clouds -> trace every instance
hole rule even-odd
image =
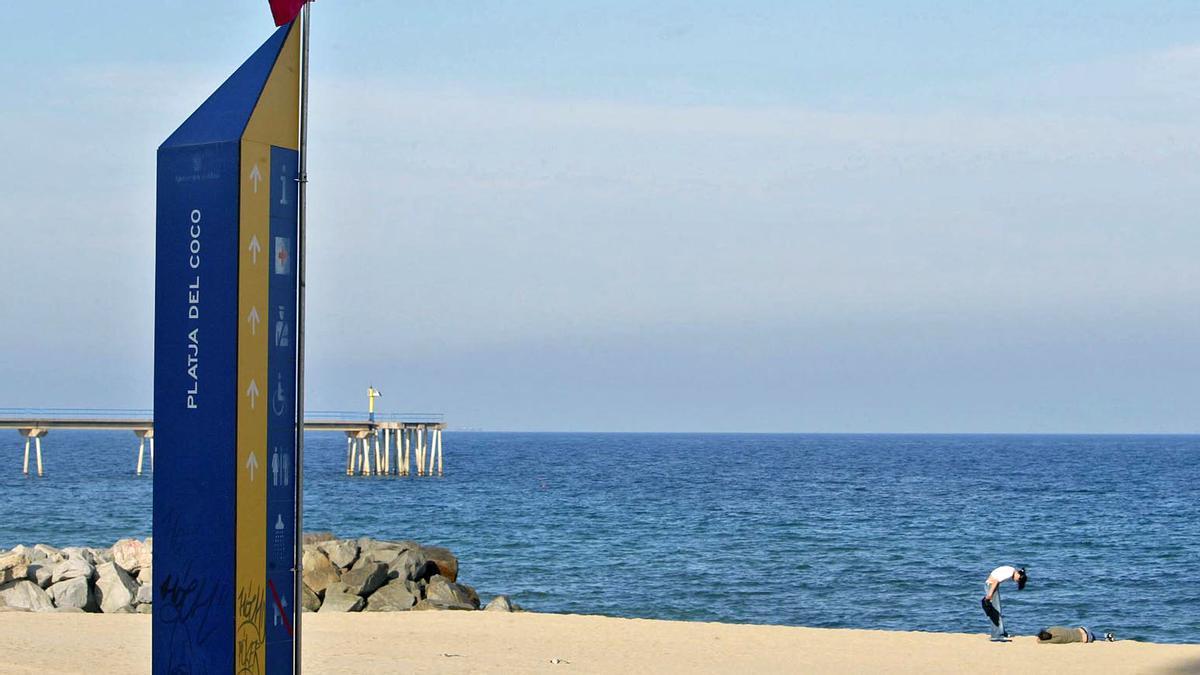
[[[471,388],[445,395],[495,426],[515,427],[500,410],[538,410],[541,396],[576,403],[532,425],[630,428],[625,403],[656,407],[666,428],[1003,429],[1007,419],[1025,430],[1182,428],[1127,396],[1124,386],[1153,374],[1177,394],[1180,334],[1195,335],[1196,325],[1171,319],[1195,298],[1197,279],[1189,254],[1195,241],[1183,207],[1193,190],[1195,139],[1191,120],[1130,120],[1126,110],[1075,111],[1039,102],[1032,86],[1027,109],[996,113],[952,100],[896,113],[841,113],[802,107],[704,106],[535,98],[357,82],[318,89],[314,133],[325,139],[324,166],[348,166],[385,158],[388,170],[336,173],[313,183],[314,208],[336,193],[338,219],[367,240],[395,242],[393,251],[377,254],[315,233],[329,261],[313,268],[340,269],[330,288],[371,286],[378,298],[422,297],[440,310],[398,330],[359,337],[364,353],[395,353],[414,372],[439,371],[422,360],[443,363]],[[314,289],[314,303],[345,304]],[[782,411],[798,405],[810,413],[791,418]],[[370,137],[358,135],[365,120],[375,120]],[[962,392],[974,392],[978,402],[967,407]],[[485,405],[471,393],[494,393]],[[1143,359],[1154,350],[1173,358]]]
[[[1190,313],[1200,285],[1192,258],[1200,238],[1192,223],[1197,182],[1200,47],[1168,45],[1154,50],[1030,68],[980,78],[913,80],[898,89],[807,101],[801,92],[716,97],[681,73],[678,96],[613,95],[579,82],[557,91],[500,81],[446,80],[378,63],[350,71],[327,68],[314,78],[311,139],[310,399],[315,407],[351,407],[368,380],[388,390],[396,407],[444,409],[456,423],[474,427],[798,430],[1175,430],[1191,428],[1182,402],[1197,402],[1185,375],[1196,363],[1181,346],[1200,336]],[[21,86],[55,105],[0,110],[0,138],[13,155],[0,172],[1,275],[0,310],[45,329],[0,331],[0,353],[63,358],[60,379],[72,382],[80,404],[141,406],[149,399],[154,148],[223,77],[213,66],[129,62],[63,66]],[[14,404],[68,404],[10,356],[0,370]],[[81,329],[104,359],[83,358]],[[685,44],[703,25],[671,38]]]
[[[806,287],[826,296],[840,292],[829,283],[842,272],[844,288],[913,284],[909,290],[926,296],[934,285],[947,285],[989,260],[1018,279],[1027,273],[1013,259],[1078,273],[1081,258],[1123,256],[1125,246],[1144,247],[1185,234],[1162,201],[1179,203],[1193,186],[1181,169],[1195,158],[1197,137],[1191,122],[1129,122],[1114,115],[1033,111],[997,114],[947,102],[927,110],[890,113],[840,113],[800,107],[672,106],[597,101],[528,99],[457,91],[410,90],[380,82],[353,82],[318,90],[314,132],[328,141],[325,158],[336,165],[387,159],[390,169],[329,176],[331,190],[366,206],[363,227],[369,232],[383,202],[390,200],[395,217],[387,227],[401,227],[417,246],[478,242],[494,255],[510,252],[512,275],[561,260],[614,273],[613,258],[637,259],[643,280],[682,274],[712,302],[723,300],[711,281]],[[1091,292],[1048,270],[1028,290]],[[1160,285],[1144,286],[1140,272],[1121,285],[1153,295]],[[370,138],[342,136],[374,119]],[[744,306],[755,301],[740,291],[728,302]],[[922,273],[913,278],[898,273],[915,265]],[[436,193],[456,195],[438,206]],[[314,185],[315,204],[324,187]]]

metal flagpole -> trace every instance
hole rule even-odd
[[[298,173],[298,253],[297,270],[298,290],[296,324],[297,363],[296,368],[296,410],[295,495],[296,521],[294,555],[295,582],[293,607],[294,611],[293,664],[294,673],[300,674],[302,649],[301,634],[303,587],[303,489],[304,403],[305,313],[307,244],[306,239],[307,153],[310,12],[311,2],[305,2],[301,11],[301,22],[302,60],[301,69],[299,162]]]

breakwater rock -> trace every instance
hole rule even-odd
[[[452,552],[442,547],[425,546],[413,541],[390,541],[365,538],[339,539],[327,534],[306,534],[302,562],[304,595],[302,605],[305,611],[333,612],[356,611],[477,610],[481,608],[480,598],[474,588],[459,582],[459,562]],[[484,608],[493,611],[519,611],[520,607],[505,596],[497,596]]]
[[[388,541],[365,538],[339,539],[330,534],[305,534],[302,563],[303,595],[301,605],[305,611],[337,612],[342,611],[479,610],[480,597],[472,587],[458,582],[459,567],[457,558],[446,548],[422,545],[413,541]],[[40,611],[126,613],[148,613],[152,611],[153,589],[153,539],[122,539],[109,548],[69,547],[60,549],[42,544],[31,547],[22,545],[0,554],[0,611]],[[485,608],[492,611],[520,611],[519,607],[505,596],[497,596]]]

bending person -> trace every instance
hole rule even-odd
[[[993,625],[991,636],[992,641],[1001,641],[1009,637],[1004,627],[1000,598],[999,588],[1002,583],[1010,580],[1016,582],[1018,590],[1023,590],[1027,581],[1027,575],[1025,569],[1008,565],[1004,565],[993,570],[985,582],[985,588],[986,592],[981,604],[985,613]]]
[[[1039,643],[1057,644],[1080,643],[1090,643],[1102,640],[1111,642],[1116,640],[1113,633],[1109,632],[1100,636],[1086,627],[1051,626],[1039,631],[1038,636]]]

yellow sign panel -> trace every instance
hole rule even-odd
[[[270,145],[243,140],[241,146],[241,188],[240,211],[238,371],[239,393],[237,437],[236,588],[235,623],[236,627],[235,662],[237,672],[260,673],[265,669],[266,559],[267,412],[270,407],[270,384],[267,379],[269,309],[268,288],[271,261],[269,220],[270,198]]]

